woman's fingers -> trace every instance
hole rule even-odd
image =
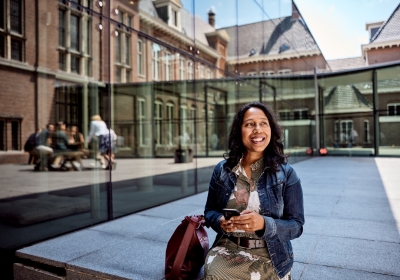
[[[250,232],[252,232],[263,229],[264,227],[264,219],[262,216],[255,212],[251,210],[244,210],[241,214],[240,216],[232,217],[231,219],[234,227]]]

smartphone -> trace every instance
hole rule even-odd
[[[225,208],[221,210],[223,211],[222,212],[226,220],[228,220],[233,216],[239,216],[240,214],[240,212],[236,209],[231,209]]]

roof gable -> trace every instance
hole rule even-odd
[[[371,42],[382,42],[386,41],[399,40],[400,38],[400,4],[399,4],[387,21],[384,23],[371,40]]]
[[[241,57],[273,55],[284,53],[296,53],[302,51],[319,51],[318,47],[307,27],[302,19],[294,19],[290,16],[281,18],[275,19],[249,24],[218,29],[219,30],[225,30],[228,34],[230,39],[230,43],[228,47],[228,56],[237,56]],[[239,45],[237,47],[237,41]]]

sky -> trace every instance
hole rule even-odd
[[[399,4],[400,0],[294,0],[303,18],[320,48],[326,60],[362,56],[361,45],[369,43],[369,35],[365,27],[367,23],[387,20]],[[216,27],[219,28],[250,23],[287,16],[291,14],[291,0],[181,0],[185,9],[198,15],[206,21],[208,21],[208,13],[212,8],[216,16]]]

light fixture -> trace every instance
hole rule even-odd
[[[101,0],[99,0],[97,1],[97,5],[99,8],[103,8],[105,6],[105,2]]]
[[[130,4],[133,5],[134,3],[134,1],[130,1]]]
[[[96,25],[96,29],[100,31],[104,30],[103,29],[103,25],[100,23],[99,23]]]
[[[319,154],[322,156],[327,155],[328,151],[326,148],[320,148],[319,150]]]
[[[119,32],[116,30],[115,31],[114,30],[112,34],[114,37],[118,37],[119,36]]]
[[[114,8],[113,10],[112,8],[112,12],[114,15],[118,15],[119,14],[119,10],[116,8]]]

